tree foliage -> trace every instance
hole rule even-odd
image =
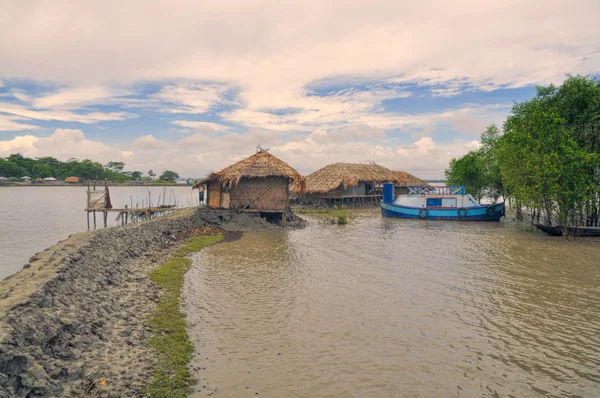
[[[482,135],[480,150],[470,153],[459,159],[452,160],[445,174],[451,183],[465,185],[474,196],[481,191],[490,197],[502,196],[514,199],[517,204],[528,209],[539,218],[543,213],[545,223],[597,225],[600,206],[600,82],[585,76],[569,76],[561,86],[551,85],[537,88],[535,97],[530,100],[515,104],[503,127],[503,134],[494,126],[489,127]]]
[[[29,158],[25,157],[20,154],[12,154],[5,158],[0,158],[0,176],[19,180],[21,177],[28,176],[34,179],[52,177],[59,179],[64,179],[71,176],[78,177],[83,180],[102,180],[106,179],[113,182],[120,182],[132,180],[136,181],[140,181],[144,179],[142,172],[138,171],[129,172],[125,170],[126,163],[114,161],[109,162],[105,165],[88,159],[82,160],[75,158],[71,158],[64,162],[52,157]],[[170,171],[163,173],[167,180],[174,180],[180,177],[177,173]],[[154,177],[154,173],[150,171],[150,177]]]
[[[179,174],[173,171],[167,170],[165,170],[161,175],[159,178],[162,181],[174,181],[178,179],[179,178]]]

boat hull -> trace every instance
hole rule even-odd
[[[600,227],[568,227],[569,236],[580,237],[600,237]],[[537,228],[551,236],[563,236],[563,226],[551,226],[539,224],[535,224]]]
[[[416,219],[441,220],[468,221],[499,221],[505,212],[505,205],[502,203],[486,206],[469,207],[461,209],[454,208],[446,209],[419,208],[381,202],[381,207],[382,215],[386,217],[390,217]],[[494,210],[488,210],[490,206]]]

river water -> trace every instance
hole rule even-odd
[[[27,187],[0,187],[0,280],[20,270],[32,255],[66,238],[71,234],[88,230],[85,211],[87,196],[87,187],[75,186],[29,186]],[[197,198],[189,186],[169,186],[167,187],[110,187],[111,200],[114,208],[122,208],[126,205],[147,203],[150,189],[152,202],[156,204],[160,195],[162,204],[162,195],[166,192],[167,198],[166,203],[175,204],[175,199],[184,206]],[[115,225],[116,213],[110,213],[109,218],[109,225]],[[97,214],[97,226],[102,227],[102,214]]]
[[[215,245],[196,255],[184,287],[191,337],[198,350],[193,362],[199,382],[194,396],[241,397],[467,397],[600,396],[600,239],[567,241],[521,230],[510,222],[490,223],[469,223],[384,219],[375,212],[367,212],[347,226],[324,225],[315,220],[304,230],[245,234],[241,240]]]

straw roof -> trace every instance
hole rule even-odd
[[[382,166],[375,164],[334,163],[318,170],[307,176],[307,193],[325,193],[336,189],[341,186],[345,189],[356,186],[360,181],[377,183],[394,182],[398,181],[398,175],[393,171]]]
[[[403,171],[395,171],[398,177],[398,181],[395,183],[399,186],[429,186],[429,185],[426,181],[422,180],[411,174]]]
[[[382,166],[373,163],[369,164],[345,163],[334,163],[318,170],[307,176],[307,193],[312,194],[325,193],[336,189],[341,186],[344,190],[355,186],[360,182],[381,183],[392,182],[398,185],[427,185],[427,183],[408,173],[399,171],[394,171]]]
[[[222,184],[227,185],[234,186],[238,184],[242,178],[260,178],[276,176],[287,177],[290,181],[290,186],[292,190],[300,194],[304,194],[306,189],[306,182],[304,177],[300,175],[297,171],[284,162],[263,149],[259,149],[255,154],[236,163],[216,173],[211,173],[205,178],[195,183],[193,188],[197,188],[206,183],[216,181]]]
[[[80,182],[79,178],[75,176],[71,176],[71,177],[66,178],[65,182],[68,183],[78,183]]]

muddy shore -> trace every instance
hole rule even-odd
[[[226,231],[241,232],[282,228],[254,214],[233,214],[228,211],[216,211],[203,208],[183,210],[173,214],[141,223],[76,234],[48,249],[33,256],[23,270],[0,282],[0,397],[19,396],[83,396],[87,393],[103,397],[144,396],[144,388],[150,379],[154,357],[147,344],[151,334],[145,318],[153,309],[159,297],[159,291],[148,278],[148,272],[159,266],[180,243],[179,234],[190,229],[205,226],[217,226]],[[304,222],[290,214],[287,227],[302,227]]]

